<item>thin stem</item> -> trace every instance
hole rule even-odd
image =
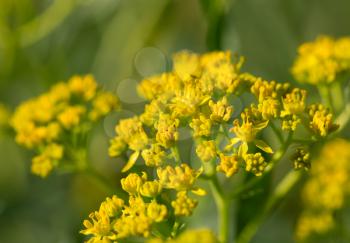
[[[331,111],[334,111],[334,107],[332,102],[332,98],[330,92],[329,86],[325,85],[322,84],[317,86],[319,93],[323,101],[326,105],[327,107],[331,109]]]
[[[219,237],[219,241],[222,243],[228,243],[229,241],[229,205],[230,201],[226,199],[225,198],[222,191],[217,178],[216,175],[215,175],[211,177],[210,184],[213,196],[217,207],[218,215],[218,221]]]
[[[207,20],[208,27],[207,34],[207,46],[209,50],[220,50],[221,48],[222,37],[222,33],[224,22],[225,13],[226,7],[226,1],[224,0],[201,0],[202,9],[206,16]]]
[[[293,170],[288,173],[276,187],[273,193],[265,205],[264,208],[259,215],[258,215],[249,223],[245,226],[238,238],[236,243],[249,243],[256,233],[262,224],[269,215],[272,209],[276,207],[276,204],[282,200],[289,192],[299,180],[301,177],[300,171],[295,171]]]
[[[340,112],[343,108],[344,104],[344,93],[342,89],[341,84],[340,82],[334,82],[331,87],[330,91],[332,100],[332,105],[333,103],[334,107],[336,113]]]
[[[337,124],[339,124],[339,127],[337,131],[335,132],[338,133],[346,126],[350,119],[350,103],[348,103],[341,114],[338,116],[335,122]]]
[[[282,144],[284,141],[283,137],[281,133],[278,129],[273,122],[269,122],[269,124],[272,129],[277,137]]]

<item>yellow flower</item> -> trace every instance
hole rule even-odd
[[[145,106],[144,111],[140,116],[140,120],[145,124],[148,126],[151,126],[157,122],[161,113],[164,113],[166,110],[166,104],[162,101],[159,99],[155,99]]]
[[[256,153],[254,154],[246,154],[244,157],[246,167],[246,171],[251,172],[257,176],[261,176],[265,169],[267,165],[267,164],[265,161],[264,157],[262,157],[261,153]]]
[[[284,109],[281,112],[281,117],[284,117],[288,115],[297,115],[305,111],[305,106],[306,94],[307,94],[306,90],[303,90],[298,88],[294,88],[290,93],[286,94],[282,101]]]
[[[297,148],[295,153],[292,157],[292,160],[294,164],[294,168],[297,169],[302,169],[309,170],[311,166],[310,159],[310,154],[306,149],[302,148]]]
[[[174,189],[178,191],[186,190],[190,190],[194,193],[198,194],[199,195],[204,195],[205,191],[202,189],[195,187],[194,184],[199,175],[202,173],[202,170],[195,171],[186,164],[182,164],[179,166],[174,167],[168,166],[164,168],[159,168],[157,169],[157,173],[160,182],[163,187],[166,188]]]
[[[120,121],[118,126],[117,124],[116,128],[116,132],[128,145],[132,150],[139,151],[144,148],[147,144],[148,142],[148,138],[142,126],[142,124],[138,117],[132,117],[134,118],[125,119]]]
[[[172,201],[171,204],[174,209],[174,212],[176,216],[188,216],[192,215],[193,211],[196,207],[198,203],[198,201],[190,198],[187,196],[187,192],[185,191],[181,191],[177,192],[176,200]]]
[[[144,160],[146,165],[152,167],[157,167],[162,165],[163,164],[166,157],[166,153],[165,152],[160,145],[156,144],[151,144],[150,148],[142,150],[142,154],[141,152],[142,157]]]
[[[124,205],[124,201],[116,196],[117,195],[113,195],[112,198],[107,197],[105,201],[101,203],[100,208],[100,212],[103,211],[110,217],[113,217],[117,215],[122,209]]]
[[[143,80],[140,83],[137,88],[140,95],[145,98],[149,100],[157,99],[161,97],[163,98],[161,99],[170,99],[175,93],[175,91],[180,89],[182,83],[177,75],[176,75],[172,73],[162,73],[164,74],[154,76]]]
[[[317,159],[312,162],[312,166],[310,170],[310,176],[302,191],[302,197],[304,204],[304,209],[297,223],[296,235],[300,240],[304,240],[314,233],[319,234],[328,232],[335,224],[333,216],[337,211],[345,205],[345,199],[349,196],[350,192],[349,188],[350,182],[350,168],[349,164],[350,156],[350,142],[340,139],[336,139],[327,143],[322,149]]]
[[[317,104],[319,105],[311,105],[308,109],[309,116],[311,121],[310,122],[310,128],[317,134],[323,137],[328,135],[331,132],[335,131],[338,127],[338,125],[333,124],[333,115],[321,104]]]
[[[134,195],[138,194],[141,187],[144,182],[147,178],[145,173],[143,173],[142,177],[135,173],[131,173],[125,178],[121,179],[121,183],[123,190],[124,190],[129,193],[129,194]]]
[[[296,80],[300,82],[304,82],[316,85],[324,83],[332,83],[341,75],[345,72],[349,72],[350,66],[350,38],[348,37],[341,38],[336,40],[327,36],[320,36],[315,41],[302,44],[298,50],[298,55],[291,70]]]
[[[167,214],[167,209],[165,205],[159,204],[156,201],[152,200],[151,203],[148,204],[147,209],[147,215],[152,221],[156,222],[160,222],[164,220]]]
[[[117,157],[121,155],[125,150],[127,146],[127,145],[124,141],[120,136],[117,136],[110,140],[110,145],[108,151],[110,157]]]
[[[197,154],[200,159],[205,162],[208,162],[215,158],[217,154],[216,150],[216,146],[215,141],[211,140],[207,141],[203,141],[197,146],[196,151]]]
[[[85,76],[73,76],[68,82],[68,86],[70,90],[73,94],[78,95],[82,97],[86,100],[90,100],[95,96],[97,88],[97,84],[93,76],[91,75],[87,75]]]
[[[179,125],[179,121],[178,119],[174,119],[168,114],[161,114],[158,122],[155,126],[156,130],[157,128],[156,140],[159,144],[167,148],[173,146],[175,142],[179,139],[179,134],[177,130],[177,129]]]
[[[212,121],[219,122],[219,123],[222,122],[227,121],[230,119],[233,112],[233,107],[228,104],[227,98],[226,96],[224,97],[216,103],[213,102],[215,101],[210,100],[209,102],[209,106],[211,110],[211,113],[210,118]]]
[[[68,106],[59,114],[57,118],[60,123],[67,129],[69,129],[79,124],[81,120],[81,116],[86,112],[86,109],[84,107],[80,106]]]
[[[93,121],[95,121],[116,109],[119,108],[119,101],[117,97],[111,93],[107,92],[101,92],[96,95],[92,102],[92,109],[89,114],[89,118]]]
[[[193,130],[193,135],[194,137],[209,136],[211,135],[211,131],[212,123],[210,119],[209,119],[205,116],[201,114],[198,118],[193,118],[190,124],[189,125]]]
[[[202,74],[201,79],[206,80],[206,82],[212,82],[216,88],[224,92],[231,93],[235,92],[239,84],[240,84],[239,73],[240,68],[243,62],[242,58],[237,64],[233,64],[231,60],[231,53],[228,51],[224,52],[213,52],[202,55],[201,58]]]
[[[280,91],[283,92],[287,90],[290,84],[286,83],[277,83],[274,81],[266,81],[259,77],[252,77],[253,83],[250,90],[252,94],[256,96],[256,97],[260,103],[269,98],[275,99],[277,98]]]
[[[183,117],[190,116],[196,113],[199,107],[205,104],[211,98],[208,94],[201,89],[200,84],[198,80],[192,80],[185,83],[183,88],[175,92],[175,97],[171,100],[172,104],[170,106],[173,116],[178,117]]]
[[[220,154],[220,163],[216,168],[216,170],[225,173],[226,177],[231,177],[232,175],[237,173],[239,169],[238,155],[234,154],[232,155],[228,155]]]
[[[191,230],[187,230],[182,233],[175,239],[169,239],[165,240],[159,239],[152,239],[147,241],[147,243],[185,243],[183,242],[190,243],[199,243],[197,242],[204,243],[219,243],[218,239],[216,237],[212,231],[207,229],[193,229]]]
[[[43,154],[42,154],[33,158],[32,161],[31,169],[32,173],[37,175],[43,178],[47,177],[48,175],[52,170],[54,166],[53,162],[50,158]]]
[[[187,80],[194,76],[199,77],[201,73],[200,62],[200,56],[197,54],[186,51],[182,51],[177,53],[173,56],[173,68],[175,73],[183,80]]]
[[[97,211],[95,212],[90,214],[89,216],[90,220],[84,220],[83,224],[86,229],[80,231],[80,233],[84,234],[85,235],[93,235],[89,242],[111,242],[112,240],[116,240],[116,235],[112,230],[110,219],[108,215],[105,211]]]
[[[57,166],[58,162],[63,156],[63,148],[61,145],[55,144],[49,144],[49,145],[45,147],[41,154],[37,156],[32,159],[32,164],[31,169],[32,173],[40,176],[44,178],[45,177],[50,173],[55,166]]]
[[[149,197],[155,197],[161,192],[162,188],[161,184],[157,181],[146,181],[145,184],[144,182],[140,188],[140,193],[142,196]]]
[[[256,146],[262,150],[267,153],[273,153],[271,147],[267,145],[264,141],[257,139],[256,138],[257,133],[265,128],[268,124],[269,120],[263,121],[265,120],[259,121],[253,121],[256,123],[253,123],[251,116],[252,115],[250,110],[246,110],[241,113],[242,122],[241,126],[238,119],[234,120],[234,125],[231,131],[235,133],[236,137],[230,140],[230,144],[225,148],[227,149],[231,147],[240,142],[241,142],[238,153],[240,157],[245,155],[248,151],[248,143],[253,142]]]
[[[276,99],[269,97],[267,98],[265,98],[262,102],[258,104],[258,109],[261,114],[263,119],[266,120],[268,120],[272,118],[277,118],[279,114],[279,112],[280,102]]]

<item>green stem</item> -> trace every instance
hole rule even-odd
[[[276,187],[273,193],[265,205],[263,210],[249,223],[244,227],[237,240],[237,243],[249,243],[255,235],[258,230],[262,224],[269,215],[272,209],[276,207],[276,204],[282,200],[289,192],[299,180],[301,177],[301,172],[292,170],[288,173]]]
[[[218,216],[218,221],[219,239],[220,243],[228,243],[229,241],[229,226],[230,228],[229,219],[229,207],[230,201],[225,198],[223,194],[222,190],[220,186],[216,175],[215,175],[211,177],[210,184],[213,196],[216,204]]]
[[[209,50],[221,50],[222,35],[226,6],[226,1],[224,0],[201,0],[202,9],[206,16],[208,28],[207,29],[207,46]]]
[[[277,137],[282,144],[284,141],[283,137],[281,133],[273,122],[269,122],[269,124],[272,129]]]
[[[349,121],[350,119],[350,103],[348,103],[341,114],[338,116],[335,122],[337,124],[339,124],[339,127],[337,131],[335,132],[337,133],[341,132],[345,127]]]
[[[322,84],[317,86],[319,93],[322,99],[323,103],[325,103],[327,107],[331,109],[332,113],[334,110],[333,104],[332,102],[332,98],[330,92],[329,86]]]
[[[341,84],[340,82],[336,82],[332,84],[330,92],[331,93],[332,103],[334,106],[334,107],[336,114],[342,110],[344,106],[344,93],[342,89]]]

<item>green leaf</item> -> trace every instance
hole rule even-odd
[[[127,171],[133,167],[133,166],[136,162],[138,158],[140,153],[139,151],[135,151],[129,158],[128,162],[127,163],[123,168],[122,171],[123,173]]]
[[[260,130],[261,130],[265,128],[265,126],[266,128],[269,122],[269,120],[267,120],[262,122],[261,122],[253,126],[257,129]]]
[[[255,141],[254,139],[254,144],[260,149],[267,153],[273,153],[273,152],[272,148],[263,141],[261,140],[256,139]]]

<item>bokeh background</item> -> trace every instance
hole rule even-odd
[[[198,0],[0,0],[0,102],[6,105],[10,111],[21,102],[46,90],[57,81],[64,80],[75,74],[92,73],[103,86],[120,96],[124,109],[121,114],[111,114],[93,130],[89,145],[91,159],[98,170],[118,186],[119,172],[123,162],[108,159],[107,151],[109,137],[113,136],[113,128],[118,119],[140,112],[145,102],[137,96],[135,86],[143,77],[168,70],[171,66],[171,54],[185,48],[200,53],[208,50],[207,41],[208,22]],[[5,127],[0,133],[0,243],[60,243],[83,242],[83,237],[77,233],[82,228],[81,221],[109,194],[91,179],[82,175],[54,174],[43,180],[29,173],[31,155],[13,142],[13,132]],[[228,50],[246,57],[245,69],[270,80],[293,81],[289,71],[296,54],[297,46],[304,41],[311,40],[322,33],[336,37],[350,35],[350,0],[228,0],[228,7],[222,27],[221,49]],[[300,206],[299,189],[295,189],[262,227],[253,242],[293,242],[293,229]],[[216,228],[214,203],[208,199],[199,206],[190,223],[193,227],[204,226]],[[342,213],[344,230],[342,234],[330,235],[317,242],[350,242],[349,208]],[[261,193],[251,200],[241,199],[242,203],[251,204],[251,209],[240,211],[236,226],[248,219],[263,199],[265,194]],[[315,90],[305,87],[313,94]]]

